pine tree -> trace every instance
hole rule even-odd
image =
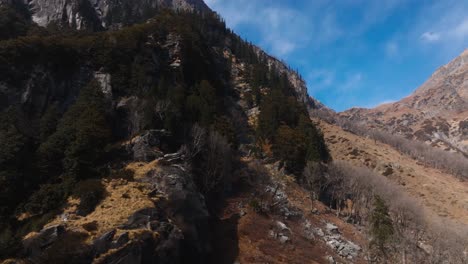
[[[278,128],[274,139],[273,152],[275,157],[283,161],[287,170],[293,173],[301,173],[305,165],[306,159],[306,153],[305,136],[301,130],[297,128],[291,128],[286,125],[282,125]]]
[[[42,173],[48,177],[62,173],[63,169],[68,172],[73,174],[74,177],[84,177],[94,166],[106,144],[111,140],[111,133],[110,126],[107,122],[105,114],[105,109],[106,103],[97,81],[93,81],[81,90],[80,94],[76,102],[64,115],[57,128],[57,131],[53,134],[39,147],[38,154],[38,166]]]
[[[391,240],[394,233],[393,222],[390,216],[388,207],[385,202],[380,196],[376,195],[374,199],[374,208],[371,215],[370,219],[371,223],[371,230],[372,240],[371,245],[376,247],[383,253],[385,253],[385,245]]]

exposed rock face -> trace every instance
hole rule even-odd
[[[430,143],[434,145],[448,150],[468,153],[468,139],[466,131],[466,125],[468,114],[468,50],[465,50],[460,56],[456,58],[448,64],[440,68],[420,87],[411,95],[395,103],[382,105],[373,109],[364,109],[354,108],[340,114],[354,121],[361,121],[368,126],[388,130],[405,135],[409,138],[413,138]]]
[[[148,162],[161,157],[164,155],[161,151],[162,143],[163,140],[168,137],[168,133],[164,130],[149,130],[138,136],[132,139],[127,146],[128,151],[133,155],[133,159],[137,161],[144,161]]]
[[[31,233],[23,241],[24,248],[22,256],[34,263],[65,263],[64,260],[71,258],[73,263],[206,263],[206,259],[212,250],[209,224],[212,220],[207,208],[204,196],[199,193],[194,182],[193,176],[183,164],[174,164],[170,166],[157,166],[143,178],[140,187],[152,199],[156,201],[155,205],[142,208],[130,214],[127,220],[98,233],[91,232],[75,225],[79,218],[75,216],[67,221],[45,227],[38,233]],[[143,135],[155,134],[155,131],[149,131]]]
[[[350,260],[358,256],[360,251],[362,250],[360,246],[354,243],[343,238],[337,226],[331,223],[326,223],[325,230],[326,228],[326,234],[319,228],[315,229],[315,233],[325,241],[327,245],[338,253],[342,257]],[[329,261],[333,264],[334,262]]]
[[[76,0],[69,1],[63,0],[34,0],[30,1],[22,0],[0,0],[0,4],[24,3],[30,11],[32,16],[32,20],[39,25],[45,27],[52,23],[75,28],[81,30],[85,29],[90,30],[101,30],[111,28],[116,28],[138,22],[141,22],[152,17],[158,9],[165,8],[170,8],[176,10],[185,10],[205,12],[210,10],[202,0],[126,0],[122,1],[116,0],[86,0],[82,1]]]

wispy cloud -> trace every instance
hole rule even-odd
[[[468,15],[467,13],[467,17],[462,21],[450,32],[453,36],[457,38],[464,39],[468,37]]]
[[[424,32],[420,37],[423,41],[431,43],[432,42],[436,42],[440,40],[440,34],[436,32]]]
[[[357,88],[359,88],[359,86],[363,80],[363,74],[359,72],[358,73],[354,73],[348,76],[342,83],[337,85],[337,86],[339,90],[348,92]]]
[[[424,47],[430,49],[429,52],[437,52],[438,56],[443,56],[447,59],[452,57],[461,50],[465,48],[468,43],[468,2],[455,0],[448,0],[444,1],[435,1],[425,7],[418,16],[417,23],[409,29],[414,31],[409,33],[409,38],[413,37],[417,35],[423,44],[432,44]]]
[[[337,24],[335,16],[330,13],[322,17],[323,19],[317,20],[313,19],[316,14],[307,14],[291,6],[283,1],[273,2],[272,1],[260,0],[253,1],[249,0],[207,0],[206,3],[213,9],[221,14],[225,19],[229,27],[236,29],[237,28],[248,27],[248,30],[257,32],[258,40],[258,44],[275,55],[281,57],[286,57],[291,54],[302,48],[311,48],[321,46],[331,41],[336,40],[341,33],[341,30]],[[317,7],[319,6],[321,1],[317,1]]]
[[[335,85],[336,79],[335,81],[336,76],[334,75],[336,75],[335,71],[326,69],[313,69],[306,77],[306,78],[309,88],[315,91],[316,92],[325,89],[329,88],[333,85]]]

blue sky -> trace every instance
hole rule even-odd
[[[460,54],[468,45],[468,0],[442,0],[438,1],[416,0],[204,0],[208,5],[225,19],[228,26],[244,38],[254,43],[299,71],[308,84],[309,94],[335,110],[340,111],[353,107],[373,107],[382,103],[396,101],[408,95],[429,78],[434,71]]]

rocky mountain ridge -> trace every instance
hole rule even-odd
[[[397,102],[379,106],[373,109],[354,108],[339,114],[351,120],[362,123],[367,126],[391,131],[395,133],[399,133],[411,139],[417,139],[450,151],[468,153],[468,50],[465,50],[462,54],[446,65],[440,68],[421,86],[411,95]]]
[[[206,12],[210,11],[207,5],[201,0],[143,0],[131,1],[127,0],[123,1],[111,0],[91,0],[81,1],[75,0],[71,1],[55,0],[1,0],[0,4],[23,4],[30,11],[32,20],[40,26],[46,27],[52,24],[74,28],[81,30],[89,30],[94,31],[120,27],[143,21],[154,16],[157,10],[165,8],[176,10]]]
[[[113,30],[136,23],[143,22],[156,14],[158,10],[166,8],[170,9],[203,13],[206,12],[214,12],[201,0],[139,0],[135,1],[99,0],[73,1],[47,0],[0,0],[0,5],[17,5],[25,7],[29,12],[33,22],[42,27],[47,27],[51,25],[57,25],[81,30],[92,31]],[[301,102],[306,103],[307,107],[312,108],[325,108],[325,106],[316,99],[308,95],[307,86],[305,82],[297,72],[289,68],[286,63],[268,54],[259,47],[253,46],[257,55],[266,58],[268,66],[274,68],[281,73],[285,73],[296,91],[297,97]]]

